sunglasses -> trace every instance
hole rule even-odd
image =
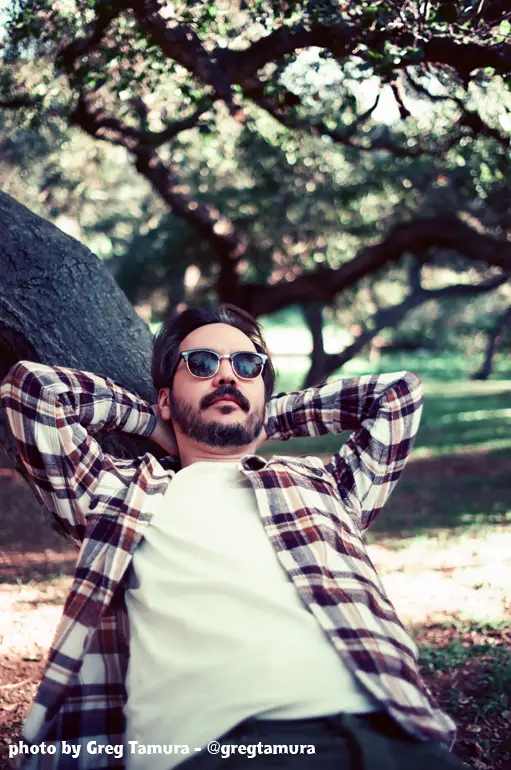
[[[220,361],[223,359],[230,359],[234,373],[241,379],[254,379],[260,375],[268,358],[265,354],[250,352],[236,352],[229,355],[221,355],[214,351],[206,349],[192,349],[194,350],[182,351],[179,358],[183,358],[189,371],[194,377],[203,378],[209,378],[214,376],[218,371],[220,367]]]

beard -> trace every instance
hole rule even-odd
[[[185,402],[178,402],[171,392],[169,401],[171,416],[184,435],[193,440],[216,448],[245,446],[253,443],[260,434],[264,424],[264,407],[249,414],[245,424],[237,422],[229,423],[221,423],[213,420],[208,421],[203,418],[200,410]],[[233,408],[226,405],[220,408],[223,414],[228,414]]]

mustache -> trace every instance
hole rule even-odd
[[[227,385],[220,385],[214,392],[207,395],[201,400],[200,405],[201,410],[207,409],[217,398],[228,396],[234,399],[242,409],[244,412],[249,412],[250,408],[250,404],[248,400],[238,389],[231,385],[225,384]]]

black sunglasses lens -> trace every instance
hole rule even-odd
[[[211,351],[202,350],[190,353],[188,357],[188,365],[191,372],[194,376],[207,378],[212,376],[216,373],[218,366],[218,357]]]
[[[255,378],[261,373],[263,366],[263,361],[259,355],[246,352],[240,352],[233,357],[233,367],[235,372],[239,377],[247,379]]]

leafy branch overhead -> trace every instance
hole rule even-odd
[[[59,120],[78,127],[94,138],[126,149],[134,165],[172,214],[185,222],[209,248],[218,298],[237,302],[258,316],[297,303],[331,303],[349,287],[411,253],[423,263],[441,253],[456,254],[501,277],[511,269],[511,257],[506,233],[509,223],[508,191],[511,100],[511,10],[501,0],[359,1],[313,0],[236,0],[223,4],[201,0],[193,2],[78,0],[64,4],[26,0],[12,4],[10,21],[7,25],[0,88],[0,106],[29,120]],[[215,137],[218,146],[238,136],[240,147],[258,146],[273,155],[273,174],[293,172],[279,187],[275,203],[288,223],[269,249],[242,213],[243,188],[237,185],[238,207],[215,202],[191,179],[181,148],[198,136]],[[305,187],[309,194],[321,188],[327,172],[319,159],[337,147],[348,165],[368,168],[375,186],[403,185],[409,191],[392,210],[389,206],[362,246],[349,238],[355,230],[349,180],[335,182],[329,198],[339,201],[338,220],[329,226],[347,236],[343,255],[314,257],[318,249],[296,221],[297,174],[311,168]],[[290,242],[303,244],[301,261],[291,256]],[[266,247],[269,267],[255,269]],[[291,265],[285,276],[279,276],[279,261]],[[486,167],[494,169],[489,192]],[[470,173],[463,174],[471,148]],[[271,170],[261,171],[271,187]],[[206,158],[200,173],[210,173]]]

